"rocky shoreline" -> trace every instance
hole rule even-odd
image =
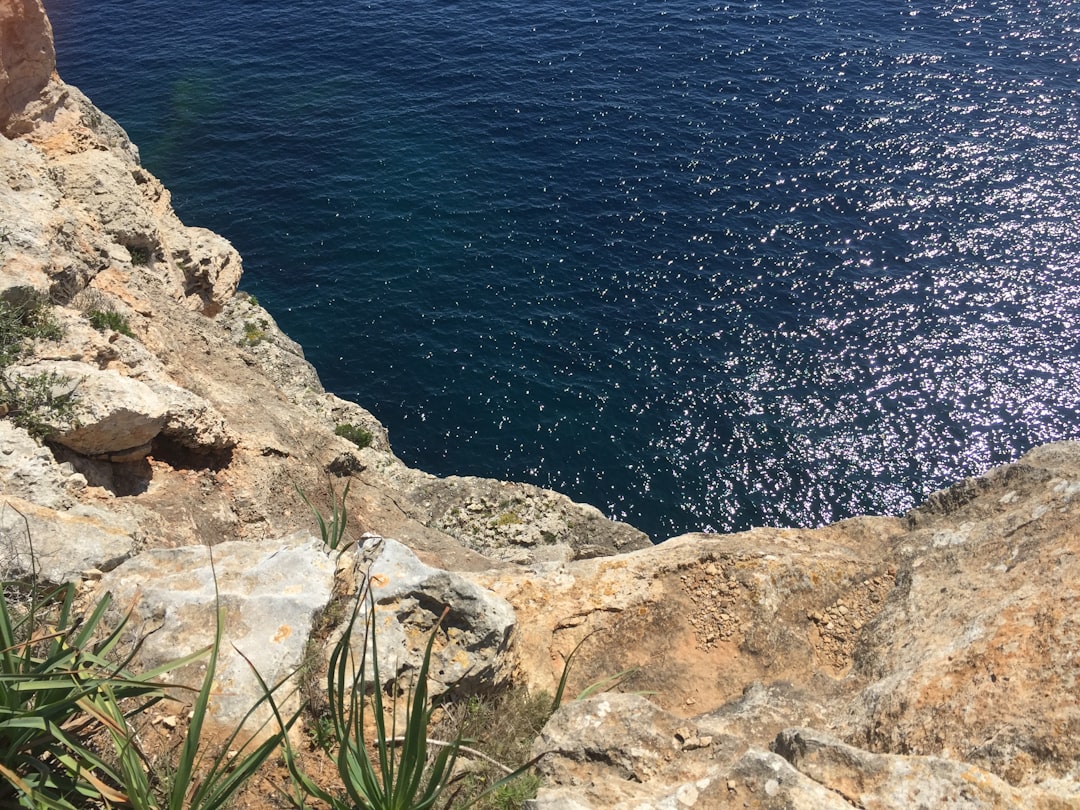
[[[492,689],[509,681],[551,691],[571,650],[579,645],[570,693],[627,669],[635,674],[615,692],[569,703],[551,719],[537,743],[543,780],[535,808],[742,807],[795,808],[1080,808],[1078,673],[1080,669],[1080,443],[1039,447],[1017,462],[945,490],[903,518],[858,518],[816,530],[760,529],[734,535],[688,535],[653,546],[645,535],[563,495],[527,485],[477,478],[438,478],[409,468],[393,455],[386,431],[366,409],[325,392],[302,350],[238,284],[242,260],[223,237],[179,222],[165,188],[143,167],[122,129],[56,74],[51,32],[40,0],[0,0],[0,298],[8,306],[44,301],[56,331],[29,341],[3,368],[6,418],[0,418],[0,556],[7,578],[30,574],[134,601],[141,626],[154,630],[141,651],[146,665],[204,645],[215,602],[208,546],[229,620],[226,632],[271,681],[297,668],[318,615],[370,565],[378,577],[382,632],[406,671],[417,652],[416,629],[433,626],[438,605],[457,611],[455,636],[444,646],[436,691]],[[311,534],[313,520],[301,492],[326,513],[346,490],[353,551],[334,559]],[[236,656],[223,664],[214,715],[224,725],[242,715],[256,686]],[[10,393],[34,379],[49,381],[49,396],[72,407],[33,409],[36,439]],[[93,312],[113,313],[112,326],[94,325]],[[342,425],[354,426],[359,444],[339,434]]]

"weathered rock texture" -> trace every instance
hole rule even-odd
[[[937,494],[904,519],[864,518],[813,531],[763,530],[724,537],[697,535],[675,539],[648,551],[512,575],[477,577],[515,605],[524,637],[517,647],[522,675],[549,689],[566,655],[581,639],[571,691],[633,666],[638,670],[623,688],[649,691],[653,703],[686,722],[688,731],[676,734],[671,717],[639,737],[613,730],[647,716],[643,708],[610,702],[586,753],[568,742],[579,730],[548,742],[557,752],[543,766],[551,782],[569,787],[592,786],[575,800],[584,807],[639,806],[680,790],[687,780],[674,764],[687,756],[677,739],[711,739],[710,751],[735,739],[756,756],[773,748],[804,778],[825,785],[855,807],[1080,807],[1080,756],[1072,743],[1080,729],[1080,655],[1080,443],[1039,447],[1015,463]],[[702,806],[742,807],[747,789],[760,800],[767,785],[737,771],[735,760],[711,761],[693,773],[745,787],[710,797]],[[817,799],[786,799],[748,806],[815,807]],[[628,750],[639,751],[639,763],[631,768],[618,757]]]
[[[6,381],[47,370],[71,389],[77,425],[38,415],[53,430],[43,444],[0,417],[0,560],[4,575],[81,582],[87,600],[107,588],[134,605],[148,635],[140,652],[144,665],[211,641],[214,610],[211,548],[226,614],[226,648],[236,643],[271,681],[313,654],[343,599],[354,598],[374,558],[373,588],[390,677],[407,677],[430,627],[446,605],[452,610],[438,639],[438,690],[489,688],[511,676],[533,688],[553,691],[568,656],[577,648],[567,697],[621,672],[620,693],[567,702],[539,738],[544,784],[535,805],[545,808],[746,808],[1080,807],[1080,689],[1080,444],[1039,447],[1018,462],[936,495],[904,518],[861,518],[818,529],[762,529],[729,536],[685,535],[653,548],[643,534],[558,494],[526,485],[473,478],[438,478],[407,467],[392,454],[387,433],[372,414],[325,391],[300,348],[251,297],[238,291],[241,259],[224,238],[178,221],[165,188],[144,168],[123,130],[56,75],[49,27],[39,0],[0,0],[0,301],[18,304],[46,295],[64,336],[31,344],[1,373]],[[307,536],[314,523],[301,491],[326,513],[349,486],[347,543],[367,533],[392,539],[335,558]],[[227,721],[245,710],[251,674],[241,658],[225,656],[214,716]],[[108,309],[126,318],[133,336],[92,328],[86,314]],[[362,449],[334,433],[346,422],[369,430],[372,444]]]
[[[55,70],[55,54],[50,25],[38,0],[11,0],[0,5],[0,132],[4,132],[13,113],[20,112],[30,102],[37,98]]]
[[[361,549],[357,569],[370,585],[370,601],[375,608],[374,634],[378,642],[381,685],[383,689],[396,682],[403,690],[420,667],[428,639],[439,624],[432,660],[429,690],[434,698],[454,689],[461,691],[489,689],[504,682],[508,673],[505,659],[515,622],[514,609],[501,598],[454,573],[424,565],[407,547],[392,539],[370,537]],[[367,612],[361,580],[347,590],[360,593],[361,621]],[[352,638],[355,655],[363,655],[364,633],[356,632]],[[373,681],[373,656],[368,656],[366,672]]]

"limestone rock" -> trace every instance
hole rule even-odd
[[[569,692],[633,665],[640,668],[626,688],[648,690],[665,710],[688,717],[699,736],[735,736],[760,753],[782,728],[813,723],[844,742],[816,747],[852,767],[852,780],[883,772],[881,785],[846,794],[848,803],[862,807],[962,806],[979,807],[1080,807],[1080,759],[1070,742],[1078,722],[1078,703],[1070,698],[1080,673],[1075,605],[1080,599],[1076,524],[1080,515],[1080,443],[1063,443],[1039,448],[1013,464],[939,494],[903,521],[860,519],[809,532],[767,529],[728,537],[688,536],[632,555],[535,568],[529,576],[475,574],[514,604],[521,629],[520,672],[539,688],[550,688],[564,657],[583,638]],[[816,774],[810,757],[791,756],[796,769],[843,793],[841,776]],[[801,806],[788,787],[806,784],[778,777],[777,807]],[[782,767],[771,757],[749,754],[741,767]],[[558,657],[531,656],[531,650],[555,651]]]
[[[534,745],[533,754],[546,753],[537,766],[545,782],[532,806],[537,810],[576,808],[583,810],[618,810],[702,808],[757,808],[772,810],[853,810],[855,806],[836,793],[803,774],[778,755],[748,747],[737,737],[709,734],[693,720],[683,719],[664,711],[640,695],[603,694],[591,699],[569,702],[553,716]]]
[[[166,405],[149,387],[138,381],[111,371],[103,371],[83,363],[68,361],[48,361],[21,366],[12,370],[13,376],[23,379],[41,374],[54,375],[57,383],[55,395],[70,395],[74,402],[74,425],[58,422],[54,425],[56,432],[49,438],[85,456],[108,456],[131,460],[145,455],[152,440],[160,433],[165,421]]]
[[[225,238],[206,229],[182,226],[173,228],[167,238],[172,263],[181,270],[184,295],[194,303],[199,301],[205,314],[216,314],[235,292],[242,273],[242,263],[239,254]]]
[[[840,624],[827,630],[839,636],[823,636],[810,616],[828,611],[836,602],[850,601],[853,612],[880,607],[864,584],[888,578],[888,540],[903,531],[900,522],[884,519],[875,522],[851,521],[818,531],[761,529],[729,536],[689,535],[629,554],[551,565],[537,565],[528,570],[468,575],[512,603],[519,618],[519,671],[533,689],[553,691],[562,671],[562,661],[580,643],[570,681],[571,693],[629,668],[637,671],[627,688],[658,691],[663,708],[693,715],[737,699],[747,684],[787,682],[794,687],[785,694],[813,694],[812,710],[800,702],[782,710],[779,723],[759,723],[760,735],[750,741],[764,749],[780,729],[809,712],[818,713],[836,693],[835,681],[852,667],[848,646],[839,646]],[[861,632],[845,624],[844,645],[852,644]]]
[[[7,494],[0,503],[0,573],[5,578],[21,578],[35,574],[45,581],[58,584],[79,581],[84,572],[93,569],[104,571],[113,569],[133,553],[135,527],[114,514],[89,506],[77,505],[67,509],[51,509]]]
[[[13,113],[18,112],[39,95],[55,69],[55,56],[51,28],[40,0],[0,0],[0,132],[4,132]]]
[[[1080,702],[1066,698],[1080,681],[1080,626],[1077,622],[1080,588],[1080,443],[1065,442],[1034,449],[1015,464],[1002,467],[975,481],[963,482],[936,496],[909,517],[909,532],[896,544],[897,568],[896,586],[854,650],[854,683],[867,679],[843,717],[844,739],[875,751],[946,756],[973,763],[1015,784],[1080,774],[1080,754],[1069,741],[1080,733]]]
[[[210,548],[202,546],[151,550],[139,554],[103,578],[99,588],[113,592],[117,605],[135,604],[133,626],[146,634],[136,664],[147,669],[198,650],[213,641],[216,604],[225,609],[224,644],[220,653],[210,718],[226,728],[238,722],[263,693],[244,656],[270,685],[295,672],[303,660],[313,619],[330,601],[336,564],[314,537],[295,535],[273,543],[224,542]],[[170,676],[170,681],[196,687],[201,685],[202,669],[189,667]],[[220,602],[215,599],[215,580]]]
[[[970,764],[934,757],[919,757],[875,754],[850,746],[812,729],[798,728],[781,732],[774,745],[775,749],[800,772],[864,810],[899,810],[903,808],[938,808],[943,807],[972,810],[991,808],[1003,810],[1058,810],[1080,806],[1080,792],[1069,796],[1035,788],[1022,790],[987,772]]]
[[[706,734],[707,727],[697,719],[680,720],[639,696],[611,694],[567,704],[551,718],[534,747],[534,754],[546,753],[538,767],[545,780],[534,805],[537,810],[557,810],[564,807],[593,808],[767,808],[774,810],[897,810],[946,807],[967,810],[1063,810],[1080,806],[1080,793],[1053,787],[1018,788],[975,766],[941,758],[875,754],[844,744],[822,732],[806,728],[786,729],[774,742],[775,753],[747,747],[739,737]]]
[[[728,792],[716,803],[703,805],[712,808],[752,808],[756,810],[866,810],[848,802],[841,796],[802,774],[779,755],[751,749],[730,767],[723,780]],[[906,806],[893,808],[889,810],[932,810],[928,807]]]
[[[652,706],[609,696],[603,719],[595,705],[565,707],[600,724],[547,731],[555,750],[542,797],[552,807],[850,807],[856,802],[919,801],[915,788],[933,783],[935,802],[967,778],[998,792],[969,794],[1077,804],[1080,658],[1080,601],[1080,445],[1065,443],[1037,449],[1018,462],[939,493],[905,518],[862,518],[818,529],[761,529],[729,536],[690,534],[653,547],[642,533],[541,488],[476,478],[439,478],[409,468],[392,454],[386,432],[370,412],[327,393],[298,347],[249,296],[234,293],[240,259],[222,239],[181,224],[161,183],[138,164],[138,152],[120,127],[52,73],[47,23],[37,0],[0,0],[0,166],[0,296],[48,292],[69,332],[62,342],[32,346],[33,358],[90,370],[142,402],[135,421],[94,446],[41,448],[22,432],[0,421],[0,485],[5,502],[33,517],[32,537],[58,537],[50,578],[75,577],[83,566],[110,566],[137,546],[203,545],[183,556],[129,560],[105,578],[130,570],[125,588],[167,569],[144,617],[153,627],[153,602],[173,591],[179,607],[161,611],[161,655],[173,655],[181,638],[201,647],[211,618],[206,543],[230,559],[229,636],[273,656],[307,632],[311,613],[328,595],[334,570],[320,549],[279,539],[312,524],[298,488],[323,509],[349,484],[349,537],[369,532],[397,538],[432,568],[376,571],[376,590],[402,586],[379,605],[381,637],[412,668],[441,606],[479,605],[466,620],[453,613],[439,640],[439,691],[456,679],[475,686],[513,675],[532,689],[553,691],[567,656],[578,647],[568,695],[629,668],[634,674],[622,688],[650,692]],[[75,307],[88,286],[130,317],[137,339],[92,331]],[[292,587],[310,575],[319,583],[297,619],[267,626]],[[342,422],[362,425],[373,433],[372,446],[360,450],[333,432]],[[792,761],[765,749],[786,729],[800,729],[778,746]],[[84,540],[96,534],[108,545],[81,558]],[[840,795],[868,774],[885,774],[884,781]],[[592,748],[583,750],[564,729],[576,729]],[[4,524],[9,537],[25,536],[13,519]],[[387,662],[384,671],[405,679],[409,672]],[[484,591],[506,599],[485,606]],[[516,615],[515,642],[504,651]]]
[[[463,690],[491,688],[506,678],[508,645],[515,623],[514,611],[504,600],[455,574],[425,565],[406,547],[393,539],[368,538],[361,552],[375,604],[375,631],[379,653],[380,675],[386,684],[396,680],[407,686],[409,674],[419,668],[431,630],[445,608],[450,609],[440,628],[431,666],[429,689],[433,698],[455,688]],[[354,646],[359,654],[362,633],[354,634]]]
[[[88,485],[86,479],[69,464],[58,463],[50,449],[39,445],[23,430],[16,427],[7,420],[0,420],[0,493],[7,497],[17,497],[43,507],[56,510],[63,510],[74,506],[74,496]]]
[[[536,804],[537,808],[556,808],[568,798],[564,789],[572,787],[577,803],[586,808],[618,808],[695,806],[714,807],[727,790],[720,777],[723,765],[743,753],[745,745],[734,737],[698,739],[698,746],[685,746],[685,722],[638,695],[606,694],[592,698],[565,703],[548,722],[533,747],[533,755],[547,752],[537,765],[547,787],[541,790]]]
[[[382,458],[371,465],[371,472],[380,476],[403,496],[401,502],[413,517],[448,534],[467,547],[484,555],[524,565],[540,562],[557,562],[603,556],[650,547],[651,543],[645,534],[627,524],[608,519],[595,507],[574,502],[565,495],[530,485],[476,477],[452,476],[441,478],[409,468],[393,458]]]
[[[165,416],[161,434],[183,447],[199,453],[219,453],[237,446],[238,438],[227,426],[223,417],[207,400],[181,387],[167,383],[148,381],[147,386],[165,402]]]

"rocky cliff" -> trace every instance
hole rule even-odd
[[[642,533],[549,490],[487,479],[437,478],[409,468],[393,455],[386,432],[369,412],[324,391],[302,351],[238,285],[242,261],[224,238],[178,221],[165,188],[144,168],[122,129],[56,75],[51,33],[40,0],[0,0],[0,311],[10,328],[0,329],[0,559],[7,575],[80,582],[88,598],[104,589],[132,601],[150,634],[141,651],[147,663],[205,644],[216,579],[229,618],[227,633],[269,679],[292,670],[304,654],[315,617],[369,565],[376,571],[387,645],[415,656],[414,628],[430,626],[441,604],[461,613],[434,691],[486,689],[511,679],[535,689],[552,688],[567,656],[580,642],[570,692],[629,669],[619,691],[570,703],[552,718],[536,745],[545,752],[538,808],[673,807],[877,808],[942,807],[1080,807],[1078,672],[1080,668],[1080,444],[1037,448],[1017,463],[948,489],[903,518],[862,518],[815,530],[759,530],[731,536],[687,535],[653,547]],[[349,538],[369,540],[335,561],[310,534],[313,522],[301,492],[326,512],[348,485]],[[246,668],[235,659],[224,664],[215,715],[225,723],[244,711]],[[359,444],[337,434],[351,424]]]

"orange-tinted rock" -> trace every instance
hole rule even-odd
[[[41,93],[55,70],[55,54],[51,29],[40,0],[0,0],[0,132],[4,132],[11,115],[20,111]]]

